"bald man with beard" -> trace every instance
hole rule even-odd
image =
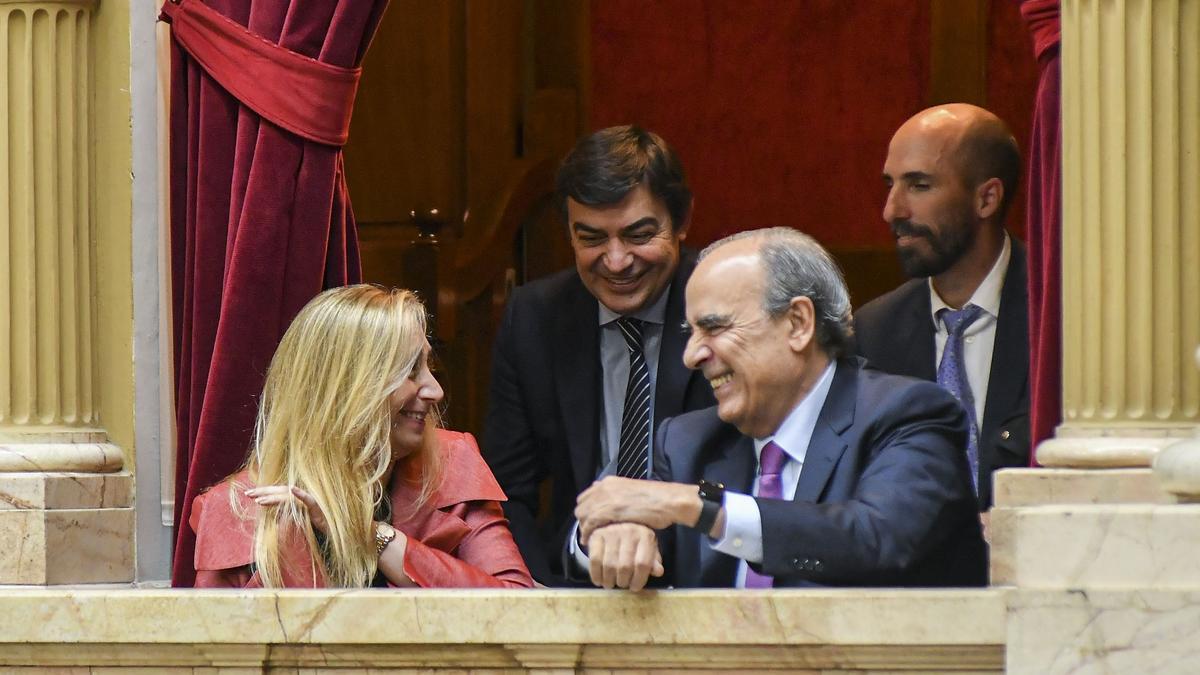
[[[968,412],[972,438],[965,449],[972,469],[980,511],[986,512],[992,501],[991,474],[999,468],[1028,466],[1030,453],[1028,376],[1029,366],[1026,255],[1024,246],[1005,231],[1004,221],[1017,189],[1021,161],[1017,144],[1004,122],[987,110],[967,104],[949,104],[926,109],[905,122],[891,139],[882,175],[888,191],[882,214],[895,238],[900,262],[911,280],[860,308],[855,317],[856,351],[874,367],[887,372],[937,381],[952,392]]]

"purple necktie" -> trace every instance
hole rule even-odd
[[[969,424],[967,444],[967,457],[974,490],[978,494],[978,428],[974,398],[966,373],[963,355],[964,341],[964,334],[968,327],[980,317],[983,311],[981,307],[969,304],[960,310],[954,311],[944,308],[938,311],[938,316],[945,325],[948,335],[937,374],[937,382],[954,396],[966,410]]]
[[[787,458],[782,448],[771,440],[762,448],[760,459],[760,475],[757,496],[761,498],[776,499],[783,499],[783,493],[781,472]],[[760,574],[747,566],[744,588],[773,588],[773,577]]]

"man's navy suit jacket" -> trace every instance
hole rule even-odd
[[[775,578],[775,586],[843,585],[848,586],[979,586],[987,583],[986,553],[963,447],[967,426],[965,412],[950,394],[935,384],[864,369],[861,358],[840,359],[805,456],[794,500],[756,499],[762,518],[764,560],[753,568]],[[750,495],[757,464],[752,440],[718,418],[715,407],[669,419],[660,426],[656,441],[655,478],[691,484],[701,479],[725,484],[726,489]],[[691,528],[676,526],[659,533],[667,575],[663,581],[677,587],[727,587],[734,586],[738,559],[712,550],[708,538]]]
[[[577,585],[563,575],[561,553],[571,524],[577,495],[592,483],[601,467],[602,381],[598,303],[581,281],[575,269],[569,269],[517,288],[507,307],[495,344],[489,404],[483,432],[483,454],[509,499],[503,506],[515,539],[534,578],[546,585]],[[685,286],[695,266],[695,255],[684,249],[669,290],[660,345],[654,402],[655,427],[663,419],[714,404],[711,388],[701,374],[687,370],[681,359],[687,338],[683,331]],[[548,512],[542,505],[541,484],[548,476],[551,480]]]
[[[983,418],[980,429],[978,484],[980,510],[989,509],[992,503],[992,473],[1000,468],[1029,466],[1031,447],[1029,417],[1029,361],[1026,253],[1023,245],[1013,237],[1010,260],[1001,292],[1001,299]],[[914,279],[863,306],[855,315],[856,352],[867,359],[869,366],[893,373],[936,382],[936,349],[928,283],[927,279]]]

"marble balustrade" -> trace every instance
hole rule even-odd
[[[354,672],[554,670],[602,672],[787,670],[809,672],[999,672],[1003,669],[1006,609],[1003,590],[784,590],[769,592],[705,590],[632,593],[599,591],[234,591],[6,589],[0,594],[0,672],[155,672]]]

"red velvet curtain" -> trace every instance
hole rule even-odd
[[[1060,44],[1060,8],[1058,0],[1025,0],[1021,5],[1021,12],[1033,35],[1035,52],[1040,69],[1029,152],[1027,225],[1028,234],[1031,413],[1031,434],[1034,445],[1050,437],[1061,420],[1061,216],[1062,212],[1061,185]]]
[[[193,497],[235,470],[246,456],[266,367],[287,324],[305,303],[324,288],[357,282],[360,277],[356,229],[344,181],[341,147],[309,140],[270,122],[218,83],[251,74],[269,88],[286,74],[254,59],[227,59],[240,73],[207,71],[226,54],[218,41],[198,41],[193,45],[209,45],[210,61],[179,44],[185,23],[180,19],[172,49],[170,189],[178,442],[175,511],[176,540],[172,580],[174,586],[193,585],[194,536],[187,524]],[[343,72],[359,65],[386,5],[386,0],[203,0],[209,11],[209,38],[214,26],[232,34],[254,33],[246,44],[260,39],[296,54],[275,53],[311,64],[312,69]],[[294,100],[276,102],[294,110],[322,105],[320,91],[294,90]],[[181,7],[208,11],[195,0],[167,0]],[[177,7],[163,13],[176,16]]]

